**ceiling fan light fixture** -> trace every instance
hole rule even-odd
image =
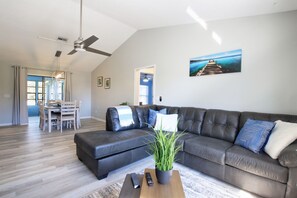
[[[85,47],[84,49],[84,44],[82,38],[80,38],[74,42],[74,49],[77,51],[86,51]]]
[[[63,77],[63,73],[65,72],[56,72],[55,78],[58,79]]]
[[[70,53],[69,51],[68,55],[71,55],[77,52],[78,50],[78,52],[82,51],[86,51],[99,54],[106,56],[110,56],[112,55],[106,52],[102,51],[89,47],[91,45],[99,39],[97,37],[93,35],[90,37],[84,40],[83,41],[82,34],[82,0],[80,0],[80,31],[79,35],[78,40],[74,41],[74,48]]]
[[[76,47],[74,49],[79,52],[83,52],[87,50],[86,49],[80,46]]]

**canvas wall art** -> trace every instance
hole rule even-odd
[[[103,76],[98,76],[97,79],[97,87],[102,87],[103,85]]]
[[[242,50],[240,49],[236,49],[238,50],[234,50],[226,52],[219,53],[193,58],[190,61],[190,76],[199,76],[208,75],[221,74],[228,73],[241,72],[241,68]]]
[[[110,89],[111,85],[111,78],[107,78],[103,79],[105,80],[104,85],[105,90],[106,89]]]

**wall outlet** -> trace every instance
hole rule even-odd
[[[10,94],[4,94],[3,97],[6,98],[10,98],[11,97]]]

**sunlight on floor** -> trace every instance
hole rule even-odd
[[[32,117],[28,117],[28,123],[29,125],[35,123],[33,124],[39,123],[39,116],[36,116]]]

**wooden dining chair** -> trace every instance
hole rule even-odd
[[[47,105],[52,105],[57,103],[56,100],[48,100],[47,103]]]
[[[44,132],[47,124],[48,125],[49,124],[48,115],[45,111],[44,106],[41,102],[39,105],[39,111],[40,121],[39,126]],[[58,119],[57,115],[53,114],[51,116],[51,121],[52,125],[56,125],[57,127],[57,117]]]
[[[73,123],[74,130],[76,130],[76,106],[75,102],[61,102],[60,113],[59,117],[58,115],[58,121],[60,126],[61,134],[62,132],[63,126],[63,122],[66,122],[67,127],[70,123],[70,128],[72,125],[72,121]]]
[[[77,110],[76,113],[77,119],[76,120],[77,124],[77,128],[80,128],[81,126],[80,114],[82,101],[80,100],[75,100]]]

